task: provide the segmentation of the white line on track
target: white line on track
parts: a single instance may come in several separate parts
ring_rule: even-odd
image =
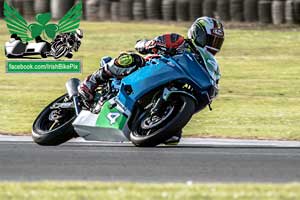
[[[245,148],[300,148],[300,141],[288,141],[266,140],[251,140],[229,139],[195,138],[183,138],[179,144],[179,146],[183,146],[212,147],[222,147]],[[132,146],[132,144],[128,142],[121,143],[105,142],[91,141],[87,141],[81,138],[77,138],[69,141],[68,144],[73,143],[79,145],[109,145],[113,146],[117,145],[124,146]],[[0,135],[0,142],[5,142],[16,143],[18,144],[28,142],[32,142],[32,138],[29,136],[18,136]]]

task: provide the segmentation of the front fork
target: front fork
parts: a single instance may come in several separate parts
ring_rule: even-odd
[[[79,105],[79,96],[78,87],[80,84],[80,80],[76,78],[72,78],[68,80],[66,84],[66,87],[69,97],[72,98],[73,101],[76,114],[76,115],[80,115],[79,114],[81,110],[80,106]]]
[[[166,102],[166,100],[165,100],[161,97],[159,97],[159,98],[155,103],[150,112],[152,116],[153,115],[155,114],[159,116],[161,115],[159,114],[163,114],[159,112],[163,110],[162,108],[163,108]]]
[[[78,96],[73,96],[72,99],[73,97],[73,101],[76,115],[78,116],[81,110],[81,109],[79,105],[79,100]]]
[[[155,103],[152,109],[151,110],[151,115],[155,113],[157,114],[162,110],[164,110],[160,108],[163,108],[168,100],[169,100],[170,96],[175,93],[178,94],[183,94],[192,97],[197,103],[197,99],[191,94],[185,91],[180,90],[174,87],[171,88],[164,88],[163,93]]]

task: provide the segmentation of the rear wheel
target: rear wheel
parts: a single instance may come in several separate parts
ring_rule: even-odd
[[[47,45],[45,45],[42,49],[40,53],[41,57],[43,58],[47,58]]]
[[[157,114],[151,112],[154,105],[153,103],[149,104],[140,114],[137,118],[132,124],[132,131],[130,135],[130,138],[133,144],[137,146],[144,147],[152,147],[157,145],[163,143],[181,130],[189,121],[194,113],[195,108],[195,104],[194,100],[190,97],[185,95],[175,95],[170,98],[160,110]]]
[[[69,53],[65,56],[70,59],[73,57],[73,54],[71,53]]]
[[[42,58],[47,58],[47,56],[46,52],[41,52],[41,54],[40,54]]]
[[[61,103],[66,102],[67,95],[65,94],[54,101],[45,108],[39,115],[36,119],[33,124],[32,131],[32,135],[33,139],[37,144],[44,145],[58,145],[63,143],[69,140],[74,137],[78,136],[73,127],[72,124],[76,117],[75,113],[74,108],[69,108],[63,109],[59,108],[55,108],[55,103]]]

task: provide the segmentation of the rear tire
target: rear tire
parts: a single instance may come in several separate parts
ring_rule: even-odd
[[[42,49],[40,53],[41,57],[43,58],[47,58],[47,43]]]
[[[73,56],[73,54],[71,53],[69,53],[65,56],[69,59],[71,59]]]
[[[41,54],[40,54],[42,58],[47,58],[47,56],[46,52],[41,52]]]
[[[132,130],[130,134],[130,139],[133,144],[139,147],[153,147],[163,143],[181,130],[189,121],[194,113],[195,109],[195,104],[194,99],[188,96],[184,95],[173,95],[173,102],[177,102],[173,106],[174,108],[170,111],[171,113],[160,123],[154,127],[152,127],[148,130],[143,127],[147,117],[148,110],[142,111],[137,120],[132,123]],[[146,130],[147,134],[143,134]]]
[[[38,116],[34,122],[32,128],[32,137],[34,141],[35,142],[40,145],[49,146],[53,146],[61,144],[73,138],[78,136],[74,129],[72,124],[76,117],[76,116],[75,112],[70,114],[66,121],[65,121],[60,125],[51,130],[47,128],[50,121],[49,119],[49,115],[51,112],[50,108],[54,103],[58,102],[62,102],[67,95],[67,94],[64,95],[58,98],[47,106],[43,110]]]

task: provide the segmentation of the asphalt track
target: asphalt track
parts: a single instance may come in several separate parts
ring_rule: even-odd
[[[131,144],[99,143],[83,142],[79,140],[67,143],[57,147],[43,147],[33,143],[30,139],[26,138],[12,139],[8,138],[4,139],[0,137],[0,180],[17,181],[52,180],[75,180],[108,181],[153,182],[185,182],[189,181],[198,182],[300,182],[300,147],[299,142],[290,143],[249,141],[242,142],[227,140],[186,140],[178,146],[161,146],[154,148],[135,148]]]

